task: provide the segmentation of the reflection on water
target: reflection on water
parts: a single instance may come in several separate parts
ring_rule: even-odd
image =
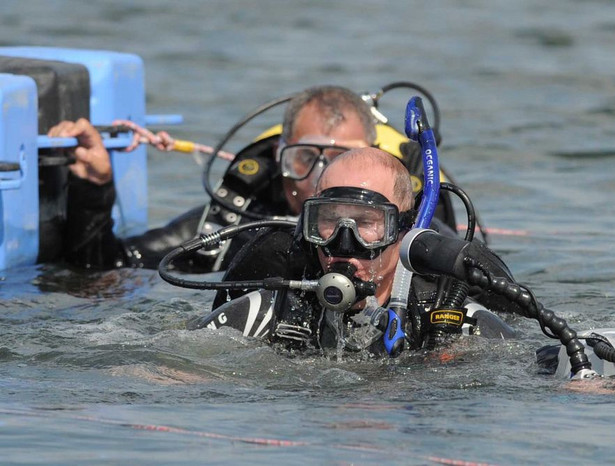
[[[65,293],[79,298],[100,299],[106,299],[128,295],[149,286],[153,283],[153,276],[137,275],[134,271],[121,269],[101,272],[87,272],[77,269],[65,269],[55,266],[44,266],[37,277],[32,280],[32,284],[38,288],[42,293]]]

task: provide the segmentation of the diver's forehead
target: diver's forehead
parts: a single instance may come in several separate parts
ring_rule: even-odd
[[[326,170],[321,180],[319,192],[334,187],[355,187],[370,190],[381,194],[389,200],[395,199],[393,188],[394,184],[391,174],[385,171],[367,167],[365,166],[361,167],[359,163],[344,161],[345,162],[330,165]]]
[[[327,112],[323,112],[317,104],[313,102],[308,104],[300,110],[296,117],[293,127],[291,139],[294,142],[308,136],[319,136],[331,140],[336,140],[338,144],[342,141],[349,143],[353,141],[362,141],[362,145],[356,147],[364,147],[368,145],[367,140],[367,135],[361,119],[355,112],[349,111],[344,111],[344,118],[339,121],[331,121]]]

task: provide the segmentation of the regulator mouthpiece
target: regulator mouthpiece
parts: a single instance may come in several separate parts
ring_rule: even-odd
[[[343,313],[349,311],[354,304],[359,301],[370,295],[374,295],[376,290],[376,285],[372,282],[365,282],[353,276],[356,271],[355,266],[347,262],[338,262],[331,265],[330,272],[320,278],[316,292],[318,298],[321,304],[329,310]]]

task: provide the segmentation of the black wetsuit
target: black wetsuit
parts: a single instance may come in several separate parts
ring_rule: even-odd
[[[155,269],[165,255],[183,243],[197,237],[205,205],[196,207],[175,219],[163,227],[150,230],[141,235],[120,239],[113,234],[111,211],[115,198],[115,190],[112,182],[99,186],[69,174],[69,187],[67,199],[67,222],[65,238],[65,257],[68,262],[85,268],[108,269],[123,267],[149,268]],[[254,142],[240,152],[223,177],[222,186],[226,194],[226,201],[232,203],[239,197],[250,202],[244,202],[246,210],[268,216],[292,216],[284,196],[281,176],[274,161],[273,146],[277,136]],[[226,269],[239,250],[255,236],[253,231],[245,231],[227,243],[227,248],[219,259],[200,253],[195,254],[188,260],[174,264],[182,270],[193,273],[203,273]],[[410,172],[422,177],[422,161],[420,147],[415,142],[405,142],[399,147],[404,156],[403,161]],[[449,192],[442,192],[435,216],[452,229],[457,229]],[[237,217],[231,212],[216,204],[216,210],[210,208],[207,221],[217,227],[224,227],[237,222]],[[245,161],[250,161],[252,169],[257,162],[258,170],[245,170]],[[239,221],[245,223],[252,220],[244,215]]]
[[[194,238],[204,206],[195,208],[177,218],[164,227],[150,230],[141,235],[120,239],[113,232],[113,221],[111,217],[111,211],[115,198],[115,190],[112,182],[99,186],[73,176],[69,181],[69,191],[67,207],[67,234],[66,261],[85,268],[106,269],[125,267],[150,268],[155,269],[166,254],[184,242]],[[200,267],[198,255],[189,263],[190,268],[208,271],[205,263]]]

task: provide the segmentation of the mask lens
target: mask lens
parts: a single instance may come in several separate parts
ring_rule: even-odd
[[[320,154],[320,149],[314,146],[300,145],[294,145],[292,146],[288,146],[283,149],[281,155],[281,165],[284,176],[294,179],[302,179],[308,176]]]
[[[280,158],[281,167],[283,176],[291,179],[300,180],[307,178],[315,167],[316,163],[320,158],[324,162],[323,158],[330,161],[337,156],[348,150],[347,148],[339,146],[323,146],[315,144],[295,144],[284,147],[281,151]]]
[[[385,242],[386,222],[385,211],[375,206],[368,206],[359,204],[329,203],[314,206],[315,212],[308,216],[308,221],[313,220],[316,228],[311,228],[312,236],[323,244],[331,240],[337,233],[340,228],[345,227],[353,231],[358,241],[367,247],[380,245]]]

